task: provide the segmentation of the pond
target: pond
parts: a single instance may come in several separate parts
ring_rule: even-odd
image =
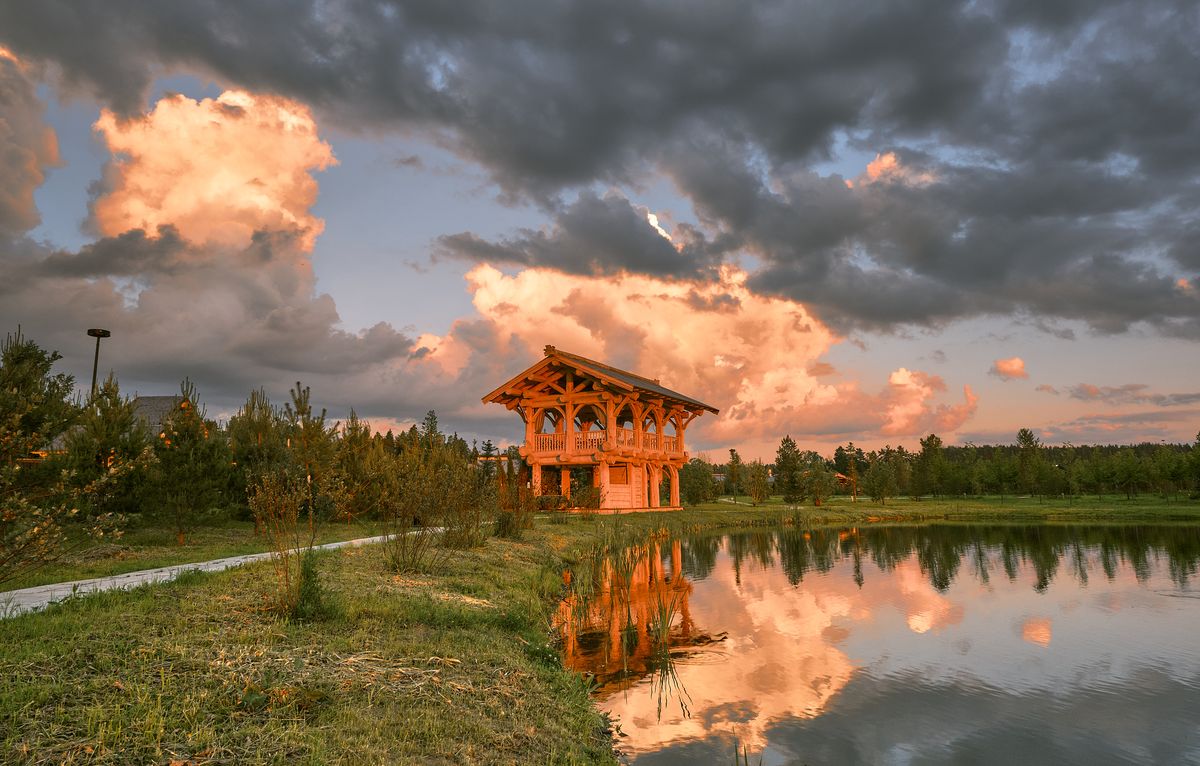
[[[935,524],[804,530],[788,528],[611,545],[573,572],[572,593],[560,609],[564,662],[594,678],[597,703],[619,726],[618,748],[630,763],[873,764],[1200,763],[1200,591],[1193,590],[1200,553],[1200,525],[1011,526]]]

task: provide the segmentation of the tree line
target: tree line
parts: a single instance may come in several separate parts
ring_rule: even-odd
[[[883,504],[895,497],[1029,496],[1040,497],[1120,496],[1130,499],[1149,492],[1168,500],[1200,497],[1200,432],[1193,444],[1083,445],[1044,445],[1028,427],[1018,430],[1014,444],[946,446],[935,433],[920,439],[918,452],[899,446],[866,451],[850,443],[837,447],[829,457],[810,450],[801,450],[789,435],[781,440],[774,463],[744,462],[733,448],[726,463],[716,464],[694,457],[681,473],[681,489],[686,502],[694,505],[724,496],[746,496],[756,505],[774,494],[793,504],[811,500],[816,506],[833,494],[863,495]]]
[[[120,534],[121,528],[146,522],[172,528],[180,545],[197,526],[232,519],[250,520],[281,547],[311,545],[316,524],[370,519],[394,534],[389,555],[396,569],[427,566],[440,549],[481,545],[493,520],[499,533],[516,537],[529,525],[535,504],[519,478],[520,460],[513,450],[502,455],[489,441],[479,447],[440,429],[435,411],[404,432],[378,434],[352,411],[344,423],[334,422],[314,403],[310,389],[297,382],[281,405],[274,403],[263,389],[251,391],[242,407],[223,424],[210,417],[195,383],[185,379],[160,423],[148,423],[110,375],[86,401],[76,398],[73,377],[53,370],[61,355],[43,349],[19,332],[8,335],[0,351],[0,583],[18,577],[61,553],[67,540]],[[408,533],[436,528],[437,536]]]

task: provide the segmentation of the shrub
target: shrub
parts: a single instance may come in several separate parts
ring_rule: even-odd
[[[301,510],[307,506],[308,490],[304,482],[283,472],[262,474],[251,488],[248,500],[258,525],[266,534],[271,544],[271,560],[276,577],[276,610],[287,615],[300,616],[301,592],[303,588],[305,559],[311,557],[315,530],[313,514],[309,511],[303,519]],[[310,608],[314,593],[319,600],[315,569],[310,569],[306,609]],[[315,565],[308,561],[309,568]]]

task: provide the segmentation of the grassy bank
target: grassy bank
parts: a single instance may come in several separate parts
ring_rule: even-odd
[[[253,522],[229,521],[213,526],[199,527],[190,533],[184,545],[177,545],[174,528],[154,526],[130,527],[119,538],[95,540],[84,537],[73,530],[64,554],[49,565],[18,579],[0,585],[0,592],[43,584],[101,577],[171,565],[196,562],[266,551],[270,545],[265,538],[255,534]],[[320,525],[317,530],[317,543],[324,543],[379,535],[377,525],[367,523],[339,524]]]
[[[522,543],[490,539],[484,548],[455,554],[438,577],[395,577],[386,572],[378,546],[322,554],[320,568],[336,611],[333,617],[305,624],[280,619],[265,610],[273,575],[266,563],[217,574],[190,575],[172,584],[78,599],[36,614],[0,621],[0,761],[11,763],[603,763],[612,761],[602,719],[591,706],[584,681],[561,668],[545,629],[562,581],[555,547],[564,537],[533,530]]]

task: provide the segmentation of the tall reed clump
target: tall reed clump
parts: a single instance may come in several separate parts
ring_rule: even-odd
[[[271,542],[271,561],[276,578],[275,610],[292,617],[307,620],[328,614],[329,606],[319,579],[314,548],[315,524],[312,511],[308,508],[310,491],[303,479],[282,472],[262,474],[250,489],[248,499],[257,523]]]
[[[438,570],[445,561],[446,553],[440,544],[441,531],[429,523],[437,514],[437,493],[435,472],[419,448],[411,448],[398,455],[389,455],[391,469],[383,472],[378,478],[377,490],[382,494],[380,509],[386,537],[382,547],[387,568],[396,573],[429,572]]]
[[[247,501],[258,529],[270,542],[276,579],[275,609],[284,614],[303,620],[326,616],[331,606],[320,582],[314,543],[319,520],[341,516],[350,500],[343,477],[335,468],[333,458],[337,444],[338,424],[327,423],[325,410],[318,411],[310,404],[310,390],[298,382],[291,392],[291,402],[279,409],[261,392],[253,392],[244,406],[230,421],[231,447],[235,458],[242,461],[247,483]]]

